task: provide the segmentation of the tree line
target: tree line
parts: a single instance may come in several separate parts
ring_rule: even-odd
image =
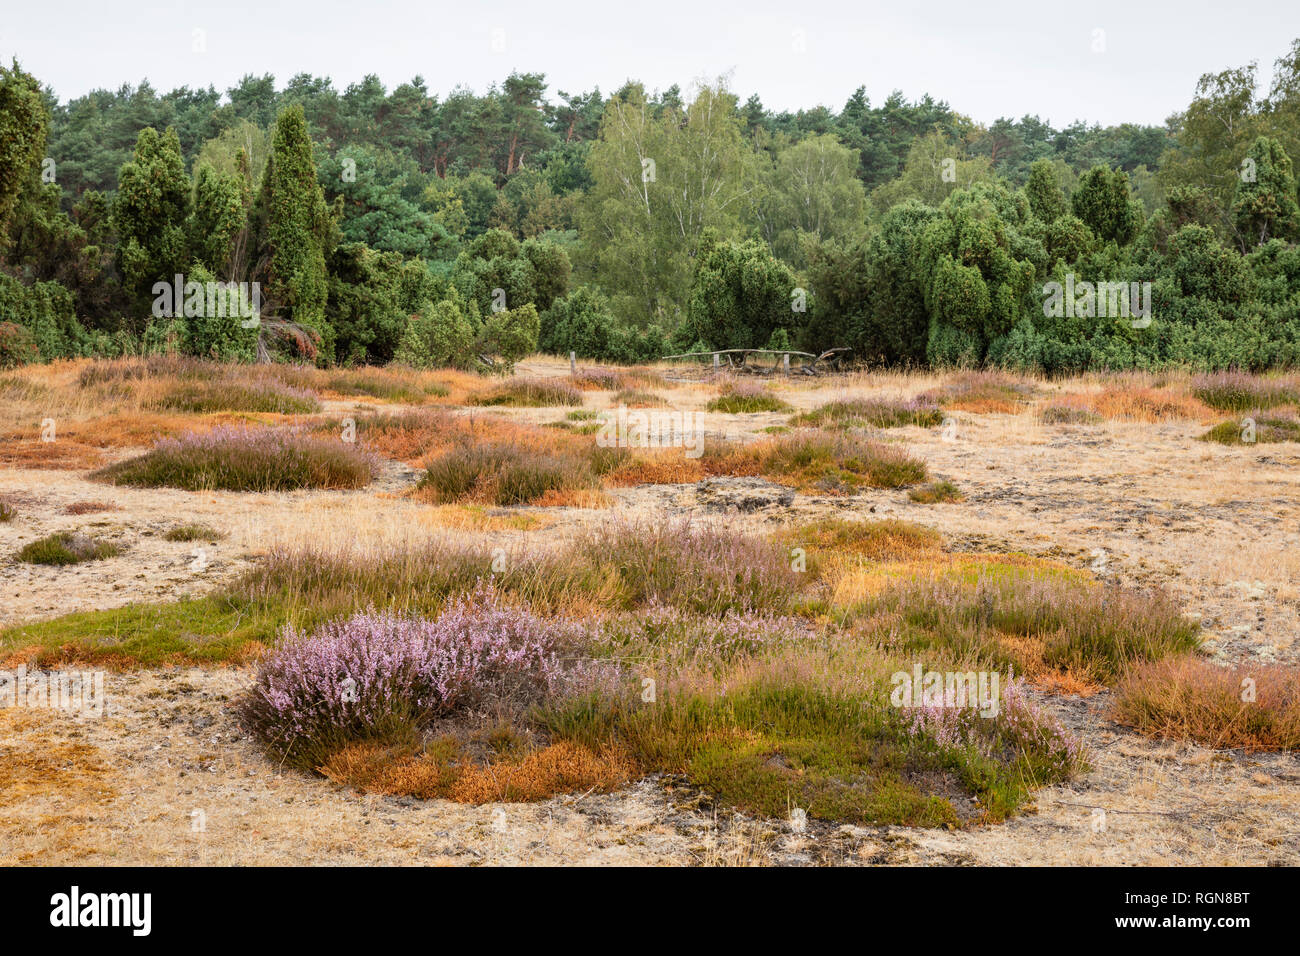
[[[632,81],[613,93],[548,91],[544,75],[515,73],[481,95],[460,87],[439,98],[418,77],[389,91],[373,75],[339,93],[328,79],[299,74],[278,90],[272,76],[249,76],[230,89],[155,91],[146,83],[62,101],[16,64],[0,70],[0,363],[172,351],[229,360],[275,357],[320,363],[506,366],[536,348],[605,360],[639,361],[694,348],[851,346],[863,362],[995,364],[1052,371],[1178,364],[1254,367],[1294,364],[1300,353],[1300,217],[1291,159],[1300,149],[1300,46],[1279,60],[1263,97],[1254,65],[1203,76],[1189,105],[1161,126],[1053,126],[1033,116],[981,125],[927,95],[912,103],[896,92],[875,107],[861,88],[841,108],[775,112],[716,83],[653,92]],[[252,283],[260,289],[261,323],[241,323],[203,307],[159,310],[156,288],[178,276],[197,285]],[[1150,324],[1106,314],[1104,288],[1149,286]],[[1047,287],[1071,289],[1070,309],[1044,309]]]

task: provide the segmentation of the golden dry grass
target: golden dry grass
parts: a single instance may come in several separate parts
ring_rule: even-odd
[[[562,741],[533,750],[521,757],[500,759],[485,763],[440,759],[435,755],[385,747],[371,743],[354,744],[336,753],[320,770],[333,781],[368,792],[389,795],[408,795],[423,799],[443,798],[461,803],[534,802],[565,793],[614,790],[634,777],[637,770],[628,756],[612,751],[598,754],[578,744]]]
[[[1157,423],[1182,420],[1205,421],[1213,417],[1215,413],[1201,401],[1179,387],[1154,387],[1138,384],[1105,385],[1096,391],[1070,392],[1056,400],[1057,404],[1090,412],[1107,420],[1116,421]]]
[[[1215,749],[1240,748],[1251,751],[1300,750],[1300,668],[1275,665],[1242,664],[1228,668],[1200,658],[1185,656],[1150,663],[1134,669],[1116,689],[1113,718],[1149,736],[1181,740],[1189,739]]]

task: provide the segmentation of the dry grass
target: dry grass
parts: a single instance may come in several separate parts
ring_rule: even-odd
[[[613,368],[595,366],[579,368],[568,380],[572,385],[582,391],[613,391],[670,387],[674,384],[657,371],[646,367]]]
[[[1021,411],[1034,391],[1034,386],[1025,381],[1011,376],[1002,371],[962,371],[948,377],[942,386],[919,397],[922,400],[933,402],[947,409],[982,414],[996,413],[1015,414]]]
[[[63,513],[69,515],[80,515],[121,510],[117,504],[111,502],[86,500],[75,502],[64,507]]]
[[[639,450],[633,459],[612,471],[609,482],[620,487],[647,484],[695,482],[707,477],[762,477],[802,489],[829,495],[851,494],[864,488],[903,488],[926,478],[926,465],[897,446],[883,444],[852,433],[826,433],[814,430],[799,430],[746,444],[705,439],[701,456],[688,459],[681,449]]]
[[[1156,423],[1182,420],[1203,421],[1213,416],[1212,410],[1198,399],[1176,387],[1154,387],[1138,384],[1117,384],[1103,386],[1099,391],[1069,393],[1055,401],[1054,406],[1063,409],[1076,409],[1082,414],[1113,421]],[[1053,414],[1059,419],[1069,413],[1059,411]]]
[[[473,761],[450,747],[435,745],[429,753],[387,748],[371,743],[355,744],[337,752],[320,770],[330,780],[372,793],[413,796],[422,799],[442,798],[461,803],[530,802],[544,800],[563,793],[610,792],[636,776],[636,768],[627,756],[611,750],[600,754],[567,740],[530,750],[521,756],[508,756],[484,762]]]
[[[117,794],[108,781],[111,769],[95,747],[84,742],[60,740],[45,732],[49,721],[48,715],[18,708],[0,708],[0,781],[0,806],[14,807],[39,798],[58,795],[64,801],[70,802],[77,799],[110,800]]]
[[[1196,657],[1184,656],[1157,661],[1134,669],[1117,687],[1113,711],[1114,719],[1152,737],[1193,740],[1213,748],[1240,748],[1250,751],[1273,750],[1300,750],[1300,668],[1275,665],[1251,665],[1221,666]]]
[[[535,513],[521,513],[506,509],[491,509],[475,504],[451,504],[434,506],[421,511],[417,517],[420,522],[436,528],[485,532],[508,531],[530,531],[549,526],[554,520]]]

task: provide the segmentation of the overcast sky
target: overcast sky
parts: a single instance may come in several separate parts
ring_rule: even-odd
[[[226,89],[246,73],[274,73],[279,87],[299,71],[331,77],[339,90],[373,72],[390,88],[419,74],[439,96],[461,83],[480,93],[513,70],[545,72],[551,99],[557,89],[613,91],[631,77],[656,90],[726,73],[741,98],[756,92],[768,108],[839,107],[859,85],[877,105],[895,88],[914,98],[928,92],[979,121],[1034,113],[1060,127],[1077,118],[1109,124],[1127,121],[1157,124],[1190,101],[1198,76],[1258,60],[1265,89],[1275,61],[1300,34],[1300,0],[1137,0],[1058,4],[1017,0],[839,0],[731,0],[725,5],[694,0],[497,0],[485,3],[408,0],[282,0],[119,4],[97,0],[2,0],[0,58],[14,58],[63,99],[146,79],[162,92],[181,85]]]

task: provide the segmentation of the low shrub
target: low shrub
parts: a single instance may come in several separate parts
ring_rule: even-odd
[[[186,542],[201,541],[214,542],[225,537],[224,533],[204,524],[198,523],[190,523],[173,527],[163,534],[164,539],[171,542]]]
[[[1211,411],[1198,399],[1181,391],[1168,387],[1153,387],[1121,381],[1117,384],[1106,385],[1099,391],[1064,396],[1060,404],[1090,412],[1103,420],[1132,421],[1154,423],[1184,420],[1203,420]]]
[[[61,532],[30,542],[22,547],[15,556],[17,560],[28,563],[59,566],[102,560],[121,554],[121,548],[110,542],[105,542],[79,533]]]
[[[492,588],[485,586],[449,603],[435,619],[424,619],[368,612],[323,625],[310,634],[288,629],[279,643],[261,662],[255,684],[239,705],[240,723],[283,759],[306,770],[316,770],[341,748],[356,741],[410,742],[436,718],[485,710],[499,716],[518,714],[552,696],[588,690],[599,677],[598,669],[575,662],[572,654],[581,641],[577,627],[543,619],[519,607],[507,607]]]
[[[1201,436],[1201,440],[1230,445],[1241,445],[1257,443],[1300,442],[1300,419],[1287,415],[1257,411],[1240,420],[1225,421],[1213,427]]]
[[[116,503],[100,501],[79,501],[67,505],[64,509],[64,513],[70,515],[79,515],[120,510]]]
[[[600,484],[597,461],[603,459],[595,446],[586,454],[566,454],[558,449],[552,453],[541,452],[504,442],[486,442],[477,444],[463,444],[446,451],[430,461],[418,487],[428,490],[437,504],[473,500],[505,506],[537,503],[548,495],[559,495],[584,489],[597,489]],[[625,451],[621,449],[607,449],[612,452]]]
[[[859,398],[832,402],[792,417],[790,424],[820,427],[838,427],[842,428],[871,426],[882,428],[912,425],[927,427],[940,424],[944,417],[937,405],[923,397],[904,401],[879,398]]]
[[[1113,719],[1150,736],[1195,741],[1211,748],[1240,748],[1250,751],[1271,750],[1300,751],[1300,674],[1294,666],[1245,664],[1224,666],[1186,654],[1133,668],[1115,689]]]
[[[1265,409],[1285,404],[1300,403],[1300,388],[1295,383],[1235,372],[1223,372],[1197,376],[1192,383],[1192,394],[1214,410],[1243,412],[1255,409]]]
[[[554,406],[577,406],[583,403],[582,393],[577,389],[560,381],[540,379],[521,379],[500,384],[491,390],[470,396],[469,404],[479,406],[546,407]]]
[[[285,608],[312,621],[374,607],[415,614],[435,613],[451,596],[473,589],[480,579],[491,578],[500,592],[521,600],[540,613],[561,613],[588,616],[636,609],[656,603],[720,616],[730,609],[787,613],[812,581],[791,568],[787,552],[777,544],[722,528],[695,527],[679,523],[649,524],[610,519],[584,529],[556,548],[507,552],[503,571],[494,572],[492,554],[481,548],[434,542],[420,547],[397,547],[373,553],[352,549],[273,548],[261,563],[232,585],[227,599],[249,606]]]
[[[149,487],[175,487],[190,490],[218,490],[259,492],[311,488],[359,488],[370,482],[378,467],[373,455],[346,442],[311,435],[296,429],[252,428],[236,426],[220,426],[205,432],[191,432],[176,438],[163,439],[144,455],[102,468],[91,475],[93,479],[109,483]]]
[[[1035,390],[1031,385],[1016,380],[1002,372],[994,370],[977,370],[958,373],[936,391],[917,396],[917,401],[932,403],[946,408],[977,413],[1017,413]]]
[[[657,394],[639,389],[629,388],[620,390],[614,394],[611,400],[612,405],[624,405],[628,407],[662,407],[668,404],[666,400]]]
[[[709,401],[706,406],[707,411],[731,414],[769,412],[787,412],[793,410],[789,404],[774,394],[765,386],[759,383],[745,382],[733,382],[724,386],[719,395]]]
[[[1039,420],[1046,424],[1097,424],[1104,420],[1101,415],[1086,408],[1062,403],[1054,403],[1046,406],[1039,412]]]
[[[909,455],[904,449],[872,441],[850,433],[828,434],[804,430],[759,443],[751,451],[757,457],[761,473],[775,479],[793,479],[800,485],[832,493],[853,492],[863,487],[884,488],[902,488],[925,479],[927,475],[925,464]]]
[[[249,383],[233,381],[181,381],[165,391],[153,405],[158,408],[185,413],[208,413],[225,411],[288,414],[309,414],[321,411],[320,403],[312,393],[273,382]]]
[[[0,523],[7,523],[13,521],[17,515],[17,511],[9,501],[0,495]]]
[[[1194,650],[1200,645],[1199,626],[1183,617],[1174,601],[1162,591],[1142,592],[1053,575],[976,572],[975,579],[932,573],[899,582],[868,603],[870,611],[892,610],[905,622],[902,650],[939,649],[998,666],[1015,666],[1032,676],[1046,669],[1105,684],[1113,683],[1134,665]]]
[[[909,499],[914,502],[924,504],[961,502],[966,497],[953,482],[944,479],[935,481],[909,491]]]

